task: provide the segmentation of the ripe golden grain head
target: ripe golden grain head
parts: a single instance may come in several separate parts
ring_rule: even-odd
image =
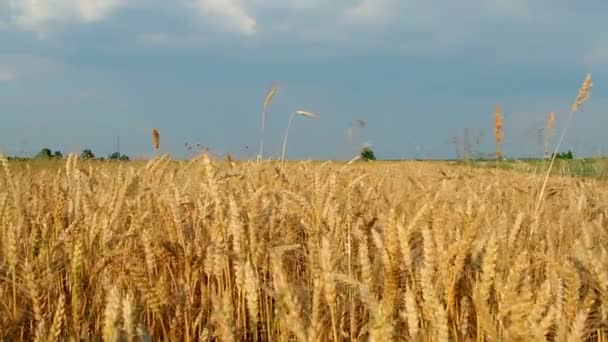
[[[264,102],[264,110],[268,110],[267,109],[270,105],[274,96],[277,94],[279,88],[278,85],[274,85],[270,87],[270,88],[267,92]]]
[[[498,143],[502,141],[503,137],[502,129],[503,125],[503,119],[501,111],[500,106],[497,106],[495,110],[494,117],[494,131],[495,141]]]
[[[298,115],[307,117],[312,118],[317,118],[319,115],[316,113],[310,111],[304,110],[296,110],[295,114],[296,113]]]
[[[588,99],[590,95],[592,88],[593,84],[592,81],[591,74],[587,74],[587,75],[579,91],[576,99],[572,106],[572,112],[577,112],[580,108]]]
[[[1,325],[7,340],[53,340],[79,336],[101,336],[107,339],[207,340],[214,336],[224,340],[356,340],[364,334],[373,339],[392,340],[402,336],[410,340],[472,340],[486,336],[494,340],[544,340],[551,334],[577,341],[605,331],[608,320],[602,313],[607,299],[597,289],[606,288],[607,236],[599,226],[596,206],[580,204],[587,198],[604,204],[608,199],[608,183],[560,176],[553,178],[551,188],[577,188],[543,203],[542,215],[534,216],[532,189],[539,185],[536,175],[422,162],[379,163],[346,168],[307,162],[278,178],[273,164],[240,163],[237,167],[212,162],[207,155],[189,163],[172,163],[166,158],[127,167],[114,163],[92,163],[86,182],[79,182],[77,160],[70,161],[67,172],[55,164],[28,169],[10,161],[11,175],[4,175],[0,158],[0,228],[8,227],[0,256],[3,273],[0,294],[10,304],[0,306],[0,317],[14,317]],[[48,224],[24,225],[25,213],[41,217],[51,208]],[[458,180],[439,184],[435,175],[448,167]],[[66,257],[57,258],[53,248],[38,248],[66,245]],[[538,263],[538,246],[548,251]],[[85,243],[89,236],[98,237],[99,243]],[[100,286],[83,286],[83,280]],[[136,181],[137,189],[125,191]],[[571,322],[564,329],[559,322]],[[14,199],[11,194],[27,194]],[[79,219],[68,220],[75,213]]]
[[[550,112],[547,118],[547,130],[548,132],[552,132],[554,128],[555,117],[555,113],[554,112]]]
[[[551,142],[554,132],[555,117],[555,113],[551,111],[548,115],[546,125],[545,145],[544,150],[545,157],[549,157],[549,146]]]
[[[160,135],[158,130],[157,129],[153,129],[152,131],[153,145],[154,149],[157,150],[159,149],[160,145]]]

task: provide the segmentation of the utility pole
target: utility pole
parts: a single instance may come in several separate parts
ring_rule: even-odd
[[[120,136],[118,136],[117,139],[117,151],[120,158]]]

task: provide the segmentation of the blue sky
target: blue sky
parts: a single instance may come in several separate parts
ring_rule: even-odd
[[[241,158],[256,156],[261,112],[265,91],[276,81],[282,86],[270,109],[265,140],[266,155],[277,156],[289,115],[298,108],[319,112],[319,119],[297,118],[291,130],[287,155],[292,158],[350,158],[354,153],[347,143],[347,128],[354,119],[365,119],[369,125],[355,136],[356,144],[371,143],[379,158],[425,157],[436,158],[454,157],[455,151],[448,141],[466,128],[483,131],[480,150],[493,151],[492,123],[494,107],[500,103],[505,119],[505,151],[507,155],[533,155],[539,152],[537,129],[543,127],[547,112],[556,111],[558,131],[585,75],[591,73],[595,82],[592,97],[575,119],[563,146],[581,154],[607,153],[608,96],[603,85],[608,83],[608,3],[604,0],[569,1],[563,0],[464,0],[458,1],[348,0],[2,0],[0,6],[0,150],[7,154],[34,153],[44,147],[73,153],[89,147],[100,156],[115,151],[117,135],[121,137],[121,151],[137,158],[152,154],[150,130],[157,127],[161,134],[161,152],[185,158],[184,142],[208,146],[219,153],[229,152]]]

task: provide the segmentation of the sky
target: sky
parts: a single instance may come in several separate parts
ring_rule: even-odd
[[[491,154],[494,148],[492,123],[494,108],[499,104],[504,116],[504,152],[506,156],[536,156],[542,151],[538,133],[550,111],[555,111],[558,137],[584,77],[591,72],[595,84],[590,100],[575,115],[561,149],[571,148],[579,155],[608,154],[608,112],[608,23],[608,3],[604,0],[569,1],[563,0],[425,0],[0,0],[0,152],[11,155],[36,153],[42,148],[78,153],[87,147],[100,157],[116,151],[119,136],[121,152],[138,159],[152,156],[151,129],[157,127],[162,138],[160,151],[181,159],[189,156],[185,143],[204,146],[220,156],[228,153],[237,158],[255,158],[258,151],[263,99],[270,86],[277,83],[280,88],[269,109],[264,143],[266,157],[278,157],[289,116],[298,108],[316,112],[319,118],[296,117],[289,132],[287,159],[351,159],[361,145],[370,143],[378,158],[454,158],[456,151],[450,139],[463,135],[465,129],[483,134],[478,149]],[[366,128],[357,128],[350,144],[346,133],[356,119],[366,120]]]

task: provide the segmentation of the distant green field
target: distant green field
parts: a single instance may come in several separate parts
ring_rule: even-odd
[[[455,165],[488,168],[496,168],[538,174],[544,174],[549,165],[549,160],[531,159],[511,159],[497,162],[492,160],[419,160],[417,161],[432,162],[447,165]],[[579,177],[608,178],[608,157],[601,157],[599,158],[581,158],[569,160],[556,160],[552,170],[552,175]],[[41,168],[49,170],[57,169],[65,167],[66,158],[59,160],[42,160],[34,159],[14,160],[10,161],[14,168],[19,169],[39,169]],[[99,165],[104,165],[108,163],[113,163],[134,166],[148,162],[144,160],[134,160],[129,162],[90,160],[86,164]],[[403,162],[407,160],[378,160],[371,163],[373,165]],[[323,164],[329,162],[325,160],[315,160],[310,162],[314,164]],[[330,161],[338,164],[342,164],[346,161]],[[367,163],[359,161],[354,165],[361,165]],[[226,160],[221,159],[215,161],[221,163]]]
[[[583,177],[604,178],[608,178],[608,158],[579,158],[581,159],[563,160],[555,160],[551,174],[562,176]],[[545,172],[549,165],[549,160],[507,160],[498,162],[494,161],[467,161],[458,162],[458,164],[467,164],[472,166],[498,168],[508,170],[512,170],[540,174]]]

